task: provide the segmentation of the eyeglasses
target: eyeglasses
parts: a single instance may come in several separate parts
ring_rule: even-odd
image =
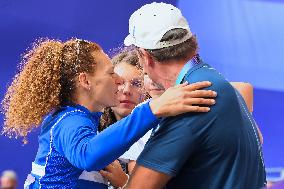
[[[120,90],[124,90],[126,86],[127,83],[129,83],[130,87],[133,89],[139,90],[143,88],[143,81],[142,79],[138,79],[134,78],[136,79],[130,79],[132,80],[128,81],[123,80],[122,82],[123,83],[119,85],[118,88]]]

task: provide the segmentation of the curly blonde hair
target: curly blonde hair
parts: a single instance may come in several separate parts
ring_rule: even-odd
[[[15,75],[11,84],[8,89],[2,102],[2,107],[4,115],[4,121],[3,134],[10,136],[20,136],[24,137],[24,141],[29,132],[34,128],[38,127],[42,121],[44,116],[53,110],[72,102],[74,97],[76,77],[81,72],[93,73],[96,65],[95,59],[91,53],[95,51],[101,50],[101,47],[95,43],[76,39],[71,39],[65,42],[65,43],[58,40],[42,39],[35,43],[32,49],[24,56],[19,68],[19,73]]]

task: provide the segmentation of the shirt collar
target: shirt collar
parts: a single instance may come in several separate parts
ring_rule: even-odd
[[[176,80],[175,85],[181,84],[182,81],[185,76],[189,70],[195,66],[196,65],[200,63],[199,56],[197,55],[195,56],[184,65],[178,76]]]
[[[104,112],[91,112],[90,110],[83,106],[78,104],[77,103],[75,107],[83,111],[88,114],[90,114],[93,118],[98,119],[100,118],[103,113]]]

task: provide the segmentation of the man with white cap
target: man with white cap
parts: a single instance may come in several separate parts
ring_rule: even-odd
[[[220,73],[200,59],[197,53],[198,47],[196,37],[192,34],[186,20],[182,15],[180,10],[171,5],[163,3],[152,3],[143,6],[132,14],[129,20],[129,34],[124,41],[125,45],[133,45],[137,47],[140,62],[145,73],[155,82],[167,89],[171,86],[185,82],[192,83],[207,80],[212,82],[212,86],[208,88],[217,92],[217,104],[211,107],[211,111],[205,114],[195,113],[187,113],[179,116],[163,118],[158,126],[154,131],[138,160],[130,180],[126,188],[131,189],[146,189],[162,188],[177,189],[182,188],[209,189],[258,189],[266,185],[265,171],[260,140],[257,131],[257,127],[241,96]]]

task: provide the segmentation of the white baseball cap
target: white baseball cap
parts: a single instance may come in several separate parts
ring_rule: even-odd
[[[159,49],[176,45],[181,43],[191,38],[192,36],[189,26],[186,20],[182,15],[181,11],[177,8],[170,4],[162,3],[157,3],[155,2],[150,4],[146,4],[132,14],[129,20],[129,35],[125,38],[124,43],[127,46],[134,45],[146,49]],[[188,31],[188,34],[181,39],[175,40],[169,42],[165,41],[166,42],[160,42],[165,33],[173,29],[177,29],[178,28],[184,29]]]

